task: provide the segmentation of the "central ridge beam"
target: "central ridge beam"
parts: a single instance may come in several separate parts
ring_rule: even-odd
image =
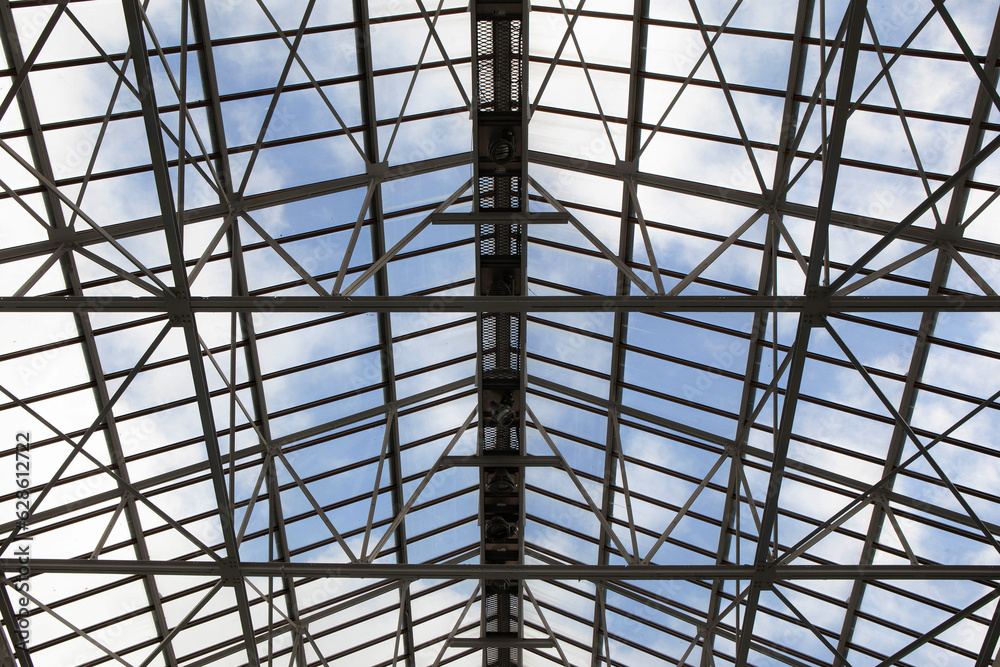
[[[495,464],[480,467],[479,521],[481,528],[481,563],[501,566],[522,565],[524,540],[524,465],[505,465],[507,459],[525,457],[525,350],[526,312],[505,308],[506,297],[521,298],[527,294],[526,247],[526,223],[566,222],[566,218],[549,214],[528,215],[526,154],[528,117],[526,98],[528,9],[524,1],[510,2],[475,0],[470,5],[473,70],[473,139],[474,193],[471,213],[439,213],[431,216],[435,224],[475,224],[478,347],[477,376],[479,407],[477,457],[498,457]],[[469,646],[482,647],[482,667],[511,667],[522,664],[524,592],[519,580],[502,577],[484,577],[481,583],[481,637]]]

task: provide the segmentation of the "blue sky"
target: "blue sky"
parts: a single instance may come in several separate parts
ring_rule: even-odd
[[[642,174],[704,183],[734,195],[712,200],[641,182],[635,190],[667,292],[755,213],[757,170],[772,187],[796,3],[744,2],[715,48],[744,131],[753,144],[749,156],[711,60],[705,60],[656,133],[651,133],[705,47],[687,2],[652,2],[639,141],[652,137],[637,164]],[[230,294],[232,276],[224,239],[209,252],[224,224],[236,224],[244,248],[249,290],[278,295],[315,295],[300,270],[331,291],[368,190],[361,186],[269,207],[252,204],[279,191],[364,174],[366,162],[340,127],[363,124],[349,4],[317,2],[298,53],[327,98],[325,102],[300,64],[292,65],[246,187],[252,221],[203,215],[185,226],[185,259],[211,256],[191,288],[198,295]],[[723,453],[717,442],[736,437],[753,320],[749,314],[632,315],[624,354],[621,432],[640,556],[645,554]],[[291,437],[286,457],[356,554],[360,549],[385,428],[383,414],[298,440],[300,431],[384,406],[377,320],[371,313],[337,317],[269,312],[253,316],[271,437]],[[896,223],[958,167],[977,80],[943,21],[935,17],[911,47],[947,54],[944,60],[905,54],[889,71],[908,121],[900,122],[888,79],[880,79],[848,124],[835,208],[841,214]],[[618,2],[591,0],[574,33],[590,70],[559,64],[540,95],[548,63],[531,64],[531,150],[612,166],[624,150],[632,21]],[[594,397],[558,402],[539,384],[531,384],[528,403],[599,506],[607,454],[612,314],[533,314],[527,331],[528,374]],[[812,331],[789,458],[869,484],[878,481],[893,432],[892,417],[829,334]],[[172,329],[114,409],[135,483],[207,460],[182,334]],[[97,410],[76,325],[68,315],[1,315],[0,383],[65,432],[87,429]],[[910,423],[926,444],[995,391],[1000,325],[996,312],[941,314]],[[116,73],[103,61],[31,72],[58,190],[75,203],[115,87]],[[394,167],[471,150],[470,67],[457,63],[461,92],[432,39],[404,113],[429,115],[401,123],[387,157],[393,122],[378,128],[379,157]],[[137,99],[123,87],[106,130],[80,209],[105,227],[159,215],[151,173],[118,173],[149,164]],[[214,47],[234,183],[240,183],[289,51],[275,37]],[[464,315],[392,314],[393,342],[399,399],[475,375],[475,327]],[[967,517],[929,465],[919,459],[895,480],[893,508],[909,548],[927,562],[995,564],[1000,558],[966,520],[950,520],[946,533],[924,503]],[[526,540],[570,561],[596,562],[601,526],[568,474],[534,468],[528,472]],[[113,515],[118,498],[95,499],[115,483],[79,458],[41,508],[63,512],[40,526],[35,557],[89,555]],[[389,294],[473,294],[475,262],[470,228],[431,225],[406,245],[386,270]],[[616,293],[619,272],[572,224],[529,229],[529,294]],[[479,541],[477,475],[456,467],[434,475],[405,522],[410,539],[454,522],[454,527],[408,546],[410,562],[429,560]],[[898,408],[915,342],[919,314],[866,314],[832,320],[834,328]],[[530,174],[613,253],[620,253],[621,208],[629,190],[614,176],[533,164]],[[998,423],[994,404],[931,451],[983,520],[1000,524],[993,486],[998,466],[990,451]],[[402,413],[398,420],[404,500],[410,496],[476,402],[470,386],[435,405]],[[690,642],[655,629],[655,623],[692,637],[694,625],[611,592],[608,630],[632,642],[610,640],[612,659],[627,664],[681,656]],[[471,163],[381,183],[384,247],[392,247],[473,175]],[[394,69],[415,64],[429,34],[422,18],[376,24],[371,41],[377,118],[399,117],[412,73]],[[356,661],[391,659],[400,593],[393,591],[312,624],[324,653],[374,641]],[[157,231],[86,246],[98,259],[73,251],[87,294],[147,295],[97,261],[136,271],[122,248],[171,285],[164,235]],[[726,459],[653,560],[658,563],[713,563],[731,461]],[[825,482],[807,472],[785,481],[780,498],[780,542],[789,547],[864,490]],[[986,592],[979,584],[931,584],[914,601],[889,585],[869,587],[861,611],[892,623],[927,629],[943,618],[935,599],[959,609]],[[768,231],[766,214],[740,235],[683,295],[756,293]],[[64,616],[82,626],[138,609],[130,622],[95,630],[94,638],[120,649],[156,635],[141,586],[119,582],[100,601],[63,605]],[[224,375],[206,362],[216,428],[236,430],[236,450],[255,447],[259,439],[229,398],[230,318],[200,313],[197,328]],[[90,316],[109,390],[116,391],[163,324],[116,328],[139,317],[96,312]],[[7,198],[0,201],[0,285],[10,295],[46,260],[43,253],[8,259],[47,233],[25,210]],[[214,545],[222,538],[212,488],[203,473],[189,486],[156,485],[150,498],[200,539]],[[293,485],[280,493],[294,559],[339,562],[347,558],[302,492]],[[592,584],[530,584],[553,630],[589,646],[592,630],[555,609],[593,620]],[[467,581],[418,597],[412,604],[417,644],[448,633],[473,589]],[[783,593],[820,628],[839,634],[850,586],[840,582],[805,582]],[[804,121],[787,201],[804,208],[817,205],[823,165],[807,159],[825,136],[818,108]],[[801,295],[805,273],[795,254],[809,253],[814,223],[793,211],[784,216],[776,280],[779,294]],[[766,596],[756,632],[827,663],[831,654],[813,634],[788,622],[791,612],[776,596]],[[270,32],[274,28],[255,1],[221,0],[207,6],[214,39]],[[747,438],[746,488],[759,504],[765,499],[775,400],[769,397]],[[858,295],[924,295],[940,250],[931,250],[853,292]],[[856,563],[872,512],[868,506],[795,561]],[[191,653],[239,631],[232,592],[226,587],[198,618],[218,609],[222,617],[186,628],[174,644],[179,653]],[[120,4],[96,0],[70,7],[108,54],[127,48]],[[869,3],[880,45],[899,46],[929,9],[917,3]],[[785,313],[767,321],[755,404],[793,343],[797,318]],[[996,256],[960,251],[972,269],[954,264],[944,286],[973,295],[998,286]],[[996,4],[970,1],[949,3],[949,10],[977,54],[986,51]],[[552,58],[567,25],[557,2],[543,2],[532,12],[531,54]],[[210,134],[195,54],[189,54],[187,152],[197,159]],[[833,279],[878,239],[864,228],[836,225],[829,236]],[[98,54],[65,16],[42,52],[41,64]],[[700,583],[662,582],[641,585],[685,613],[708,608],[709,589]],[[180,42],[180,2],[153,0],[147,13],[159,43],[169,49]],[[186,208],[217,205],[220,197],[203,162],[184,168]],[[469,57],[468,15],[452,11],[436,24],[449,59]],[[854,641],[886,656],[913,639],[863,620]],[[241,558],[267,559],[267,502],[254,507]],[[148,538],[153,557],[172,558],[197,553],[197,546],[168,526]],[[97,582],[41,574],[33,591],[50,604]],[[39,651],[39,660],[68,665],[100,653],[75,637]],[[978,646],[995,603],[941,638],[961,648]],[[302,583],[299,604],[332,600],[368,582]],[[235,475],[238,525],[262,469],[257,453]],[[745,497],[739,514],[743,538],[728,559],[751,564],[758,533]],[[392,516],[389,469],[382,468],[371,542],[378,542]],[[36,483],[52,475],[70,446],[57,442],[39,447],[33,462]],[[362,227],[351,256],[345,289],[372,260],[372,225]],[[19,7],[14,11],[26,51],[52,8]],[[617,468],[610,503],[619,540],[631,547],[621,474]],[[279,26],[295,35],[306,2],[266,2]],[[964,664],[966,656],[934,644],[910,656],[911,664]],[[907,562],[895,527],[886,522],[876,563]],[[49,430],[7,402],[0,421],[46,440]],[[125,520],[113,523],[106,558],[135,558]],[[876,270],[915,253],[923,244],[897,239],[866,268]],[[969,214],[996,185],[997,159],[977,170]],[[32,175],[2,153],[0,179],[15,190],[37,184]],[[0,122],[8,147],[30,160],[14,106]],[[859,59],[855,98],[879,75],[879,55],[869,48]],[[996,243],[995,206],[968,225],[966,236]],[[637,228],[631,253],[642,281],[655,284],[646,247]],[[370,2],[373,18],[418,12],[416,1]],[[181,620],[206,590],[193,590],[166,605],[170,622]],[[242,407],[255,410],[242,350],[234,363]],[[705,23],[718,26],[734,4],[715,0],[697,3]],[[178,103],[164,67],[152,58],[159,104]],[[69,631],[41,613],[34,618],[38,645]],[[813,44],[806,61],[804,95],[819,83],[821,48]],[[846,2],[826,2],[826,47],[843,20]],[[40,295],[67,287],[57,264],[27,294]],[[705,437],[670,432],[639,413],[683,423]],[[551,453],[536,428],[527,433],[529,453]],[[107,463],[107,440],[98,433],[86,449]],[[162,595],[196,583],[157,577]],[[181,130],[175,109],[160,116],[174,138]],[[586,652],[562,642],[572,665],[589,660]],[[138,508],[144,529],[163,523],[147,507]],[[455,453],[475,452],[474,428],[458,444]],[[877,664],[866,652],[851,649],[851,665]],[[32,193],[24,203],[44,219],[44,201]],[[417,662],[432,664],[440,645],[420,650]],[[371,622],[343,630],[337,626],[370,612]],[[255,228],[257,224],[293,260],[290,264]],[[179,148],[165,132],[166,155],[176,159]],[[180,55],[170,53],[166,63],[178,78]],[[571,39],[560,58],[580,61]],[[265,626],[265,603],[257,603],[254,623]],[[278,462],[278,481],[291,484],[290,470]],[[532,653],[525,664],[559,663]],[[94,119],[76,128],[57,123],[78,118]],[[149,648],[122,657],[140,664]],[[934,229],[930,211],[915,226]],[[371,279],[354,294],[375,294]],[[753,664],[774,664],[752,650]],[[479,620],[478,603],[462,623]],[[537,195],[532,210],[551,210]],[[834,73],[823,95],[837,92]]]

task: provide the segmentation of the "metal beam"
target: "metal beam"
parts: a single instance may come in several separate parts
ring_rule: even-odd
[[[937,312],[928,312],[922,316],[898,408],[904,422],[909,423],[913,415],[918,394],[917,384],[921,383],[931,348],[928,339],[933,336],[937,325]],[[982,127],[992,109],[991,96],[981,86],[970,115],[970,127],[967,133],[960,164],[964,164],[980,150],[984,137]],[[849,597],[837,651],[845,655],[852,640],[866,588],[864,582],[856,582]],[[875,503],[859,561],[861,568],[870,565],[874,560],[886,517],[886,504]],[[968,201],[969,191],[963,182],[956,186],[943,226],[960,234]],[[882,474],[883,478],[900,464],[907,439],[903,428],[897,424],[894,428]],[[947,252],[938,252],[932,273],[928,295],[936,295],[945,284],[951,265],[951,258]],[[997,75],[997,61],[1000,56],[1000,12],[998,12],[986,58],[985,70],[995,83]],[[884,492],[891,492],[897,476],[891,476],[884,485]],[[843,667],[846,663],[839,655],[834,658],[834,667]],[[965,180],[971,179],[971,173]]]
[[[450,213],[446,212],[434,213],[429,216],[432,224],[445,225],[488,224],[492,225],[549,224],[567,224],[569,220],[566,214],[558,212],[481,212],[474,213]]]
[[[226,296],[192,297],[183,300],[167,297],[94,297],[72,296],[0,297],[0,312],[63,312],[72,311],[173,313],[189,305],[192,312],[341,312],[345,313],[392,312],[469,313],[492,309],[508,312],[674,312],[760,312],[873,313],[949,311],[994,312],[1000,309],[1000,297],[958,294],[919,296],[832,296],[822,299],[793,296],[750,295],[716,296],[679,295],[675,296],[474,296],[328,296]]]
[[[712,185],[641,171],[634,174],[636,184],[734,205],[756,210],[766,205],[773,205],[779,214],[806,220],[815,220],[819,212],[816,207],[790,201],[770,202],[766,195],[723,186]],[[900,228],[896,222],[842,211],[829,211],[829,225],[870,233],[879,238],[891,232],[901,239],[924,244],[934,242],[937,234],[936,230],[907,225]],[[620,179],[621,175],[614,165],[546,153],[530,151],[531,163],[613,179]],[[987,256],[996,255],[996,244],[963,237],[957,241],[963,249],[972,252],[981,252]]]
[[[632,41],[630,59],[628,103],[628,115],[623,159],[625,163],[635,162],[641,149],[641,138],[637,126],[641,118],[644,96],[644,80],[638,74],[645,68],[648,31],[642,20],[649,15],[649,0],[634,0],[632,19]],[[620,312],[614,314],[609,374],[608,406],[621,404],[623,392],[620,381],[625,375],[626,344],[629,320],[628,313]],[[601,511],[605,517],[612,517],[615,495],[613,486],[616,479],[616,461],[623,461],[616,453],[621,454],[620,426],[612,417],[609,409],[606,427]],[[591,650],[591,667],[600,667],[602,648],[608,653],[610,644],[607,640],[606,589],[598,586],[594,608]],[[619,255],[624,263],[631,262],[635,228],[632,222],[636,208],[629,187],[623,187],[622,210],[619,219]],[[610,537],[602,524],[599,530],[597,563],[603,565],[609,564],[609,547]],[[629,296],[632,282],[621,271],[616,274],[616,296]],[[610,665],[611,656],[604,654],[603,661]]]
[[[354,0],[353,9],[357,25],[354,35],[358,71],[361,78],[359,85],[362,118],[364,122],[363,141],[366,161],[374,165],[381,161],[377,127],[378,119],[375,97],[374,67],[372,60],[372,29],[368,1]],[[381,377],[384,384],[383,398],[386,405],[397,405],[396,375],[390,313],[384,312],[377,314],[376,326],[379,347]],[[398,516],[403,509],[404,503],[403,479],[398,419],[390,419],[386,423],[388,448],[387,459],[391,487],[390,496],[393,516]],[[379,178],[371,198],[369,212],[372,227],[370,233],[371,255],[374,260],[386,255],[386,243],[382,182]],[[415,644],[409,586],[400,589],[400,611],[397,641],[401,638],[405,665],[411,667],[415,665]],[[401,520],[395,529],[396,563],[408,563],[408,544],[406,522]],[[384,265],[373,276],[374,294],[382,296],[390,294],[387,269]],[[388,170],[388,159],[384,166]]]
[[[143,21],[144,10],[137,0],[123,0],[122,4],[131,49],[137,56],[133,61],[149,152],[154,174],[160,213],[162,217],[174,284],[173,291],[179,307],[175,314],[176,322],[183,330],[199,411],[207,457],[211,467],[213,487],[228,561],[231,565],[225,573],[220,570],[219,577],[239,576],[239,552],[233,524],[225,510],[229,505],[208,385],[194,315],[183,303],[189,292],[183,252],[183,226],[177,216],[173,198],[173,190],[159,123],[159,114],[146,43]],[[251,667],[257,667],[260,663],[256,645],[254,627],[245,586],[240,579],[232,585],[239,613],[246,655]]]
[[[830,220],[838,179],[840,163],[858,59],[858,49],[864,30],[867,0],[852,0],[847,9],[848,28],[844,43],[840,74],[837,86],[838,96],[835,106],[827,149],[824,154],[822,177],[805,285],[807,300],[820,297],[824,293],[820,289],[823,259],[826,255]],[[754,561],[758,569],[766,568],[778,549],[777,526],[780,493],[788,450],[796,414],[796,408],[811,331],[813,324],[804,311],[800,316],[790,365],[779,425],[774,437],[774,453]],[[762,586],[760,576],[754,578],[747,598],[740,639],[736,649],[735,662],[740,665],[747,663]],[[775,532],[772,541],[772,528]]]
[[[52,183],[55,179],[30,80],[26,77],[17,93],[17,100],[23,120],[31,130],[28,142],[34,163],[39,172]],[[76,311],[74,318],[82,339],[82,351],[88,374],[92,378],[95,407],[99,412],[105,410],[111,400],[89,313]],[[7,27],[0,35],[7,61],[17,70],[23,70],[25,64],[15,23],[9,0],[0,0],[0,22]],[[149,559],[149,553],[135,499],[125,492],[123,507],[127,529],[135,545],[135,556],[141,560]],[[109,412],[106,419],[106,438],[110,463],[126,483],[130,481],[120,436],[113,412]],[[167,637],[168,628],[157,584],[153,576],[145,576],[142,583],[158,639]],[[46,191],[44,200],[50,225],[60,234],[72,233],[66,221],[62,204],[52,191]],[[75,258],[71,253],[64,253],[60,258],[60,265],[65,281],[74,295],[80,296],[84,294]],[[176,667],[178,661],[170,644],[163,649],[163,657],[169,667]],[[14,646],[23,667],[31,667],[32,661],[24,646]],[[39,45],[48,37],[41,36]],[[119,485],[119,494],[126,490]]]
[[[528,456],[494,454],[487,456],[450,456],[443,458],[440,468],[455,467],[557,467],[561,465],[560,458],[553,456],[542,456],[536,455]]]
[[[234,203],[239,199],[234,190],[227,138],[220,99],[213,43],[205,0],[193,0],[191,4],[193,33],[199,45],[199,63],[204,94],[210,102],[207,112],[211,149],[219,155],[215,169],[221,180],[220,204]],[[254,323],[249,313],[235,314],[247,344],[243,347],[244,361],[250,381],[253,414],[265,441],[271,442],[271,431]],[[263,450],[260,454],[262,465],[269,467],[263,474],[267,492],[269,544],[269,560],[273,556],[279,561],[291,560],[276,470],[272,458]],[[233,293],[240,296],[250,295],[239,227],[234,211],[229,211],[232,222],[225,235],[230,250]],[[285,606],[287,617],[294,627],[301,621],[294,579],[285,576],[279,582],[285,593]],[[272,594],[274,582],[270,580],[268,594],[268,624],[273,627]],[[306,664],[305,645],[300,641],[295,656],[301,666]],[[231,489],[235,488],[235,459],[231,456],[228,462]],[[230,394],[231,419],[235,419],[235,394]],[[227,511],[231,512],[236,500],[232,496]],[[234,386],[237,377],[228,377],[228,382]],[[235,445],[231,440],[230,451],[234,451]],[[235,435],[231,427],[230,439]],[[230,370],[235,370],[235,360]],[[229,515],[235,522],[235,514]]]
[[[994,656],[997,650],[997,646],[1000,641],[1000,605],[998,605],[993,614],[992,619],[983,641],[975,667],[990,667],[990,665],[995,665]]]
[[[737,429],[737,439],[730,470],[715,563],[722,564],[733,558],[730,551],[734,536],[741,533],[742,491],[743,475],[740,467],[745,456],[744,446],[748,443],[751,419],[758,391],[753,388],[760,378],[761,362],[766,346],[761,344],[767,325],[767,313],[760,311],[754,315],[749,344]],[[815,0],[804,0],[799,3],[791,52],[777,156],[771,190],[778,198],[777,202],[784,202],[788,170],[785,165],[793,159],[791,145],[796,134],[800,103],[798,97],[802,90],[808,50],[804,44],[805,36],[811,26]],[[779,214],[775,208],[769,214],[757,290],[758,295],[776,294],[776,272],[777,236],[775,228]],[[708,619],[716,617],[722,609],[723,589],[721,581],[714,581],[712,587],[707,615]],[[717,624],[704,640],[700,667],[711,667],[715,638],[720,634]],[[773,353],[777,351],[777,335],[773,334]],[[772,363],[772,373],[778,374],[777,365]],[[738,540],[736,552],[742,558]],[[757,509],[751,508],[755,518]],[[754,501],[748,496],[748,504]]]
[[[538,638],[540,639],[532,639],[513,637],[508,638],[500,637],[495,634],[487,638],[455,638],[450,641],[450,647],[459,648],[487,648],[491,647],[502,648],[549,648],[554,645],[552,639]]]
[[[242,561],[239,566],[244,577],[319,577],[353,579],[398,579],[407,581],[451,579],[466,580],[504,578],[535,580],[636,581],[645,580],[668,580],[687,581],[751,579],[762,572],[754,565],[645,565],[625,566],[603,565],[559,565],[395,563],[378,563],[256,562]],[[985,582],[1000,579],[1000,565],[873,565],[863,569],[853,565],[791,565],[777,564],[766,568],[766,575],[776,581],[864,580],[868,581],[963,580],[981,580]],[[151,574],[187,576],[219,576],[225,568],[218,561],[147,561],[60,559],[33,559],[31,572],[41,574]],[[0,572],[16,572],[19,566],[17,559],[1,558]]]

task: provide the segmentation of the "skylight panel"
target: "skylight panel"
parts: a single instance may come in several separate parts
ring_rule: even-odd
[[[568,224],[520,224],[522,294],[499,302],[521,321],[522,393],[512,405],[531,407],[524,449],[541,460],[516,466],[522,533],[514,562],[561,569],[558,577],[505,569],[497,575],[517,577],[523,665],[597,663],[830,664],[838,650],[853,663],[990,660],[996,608],[988,582],[998,561],[992,375],[997,281],[991,199],[997,175],[991,91],[976,70],[991,67],[995,3],[897,4],[818,3],[622,2],[537,2],[521,67],[531,78],[521,108],[520,202],[529,212],[567,213]],[[483,121],[473,75],[496,55],[470,48],[470,6],[462,2],[197,2],[25,4],[12,6],[20,49],[1,48],[9,92],[2,124],[0,271],[5,328],[0,368],[4,422],[32,432],[32,498],[37,500],[73,446],[94,431],[30,521],[37,596],[132,664],[140,664],[206,594],[207,603],[150,663],[185,667],[282,661],[433,664],[483,664],[481,624],[491,595],[453,567],[483,563],[485,477],[472,465],[478,428],[495,417],[477,407],[476,322],[486,304],[475,228],[431,223],[432,212],[477,211]],[[113,661],[33,602],[34,664]],[[56,12],[57,28],[24,78],[20,63]],[[807,566],[833,579],[799,580],[794,569]],[[11,507],[18,491],[9,481],[1,495]]]

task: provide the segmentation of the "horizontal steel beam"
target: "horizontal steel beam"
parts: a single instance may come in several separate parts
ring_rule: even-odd
[[[853,296],[831,297],[820,302],[801,296],[610,296],[595,295],[591,296],[351,296],[317,296],[295,297],[273,296],[220,296],[183,299],[164,297],[0,297],[0,312],[153,312],[177,314],[188,312],[425,312],[441,313],[482,312],[756,312],[764,311],[820,313],[829,312],[927,312],[950,311],[983,312],[1000,310],[1000,296],[951,295],[945,296]]]
[[[463,224],[516,225],[528,223],[533,224],[566,224],[569,220],[567,214],[559,212],[527,212],[513,211],[509,212],[446,213],[446,212],[432,214],[430,217],[432,224]]]
[[[250,212],[347,191],[366,188],[372,183],[373,175],[359,174],[330,180],[245,196],[240,201],[243,210]],[[470,163],[472,154],[467,152],[415,162],[390,166],[379,178],[383,181],[407,178],[462,166]],[[129,237],[163,230],[163,219],[161,215],[109,225],[104,229],[118,240]],[[0,263],[50,254],[59,247],[60,242],[51,239],[12,247],[0,248]],[[180,215],[184,223],[202,222],[224,217],[230,213],[230,205],[223,203],[189,208]],[[99,232],[88,227],[78,228],[70,239],[75,246],[82,246],[101,243],[105,240]],[[60,180],[56,185],[64,187],[72,184]],[[27,189],[18,193],[23,196],[35,190]],[[0,202],[8,196],[0,193]]]
[[[561,463],[558,457],[552,456],[491,455],[484,456],[453,456],[445,457],[441,462],[441,468],[456,467],[561,467]]]
[[[709,184],[640,171],[634,174],[636,183],[664,190],[737,205],[748,208],[757,209],[770,203],[765,195],[734,188]],[[531,151],[529,155],[532,163],[618,180],[623,176],[620,170],[613,165],[571,157]],[[898,221],[880,219],[843,211],[830,211],[829,222],[833,226],[868,232],[876,236],[882,236],[896,228]],[[996,257],[997,243],[961,237],[956,239],[948,239],[962,252],[970,252],[989,257]],[[816,207],[787,201],[773,202],[776,213],[806,220],[815,220],[818,214]],[[899,238],[923,244],[944,240],[937,229],[909,226],[899,233]],[[562,202],[568,206],[574,206],[573,202]],[[660,216],[653,216],[658,223]]]
[[[241,562],[238,567],[242,576],[277,577],[281,576],[405,580],[438,579],[478,580],[485,579],[621,581],[656,580],[760,580],[764,582],[818,580],[1000,580],[1000,565],[875,565],[864,567],[856,565],[776,565],[760,572],[754,565],[639,565],[635,566],[595,565],[400,564],[389,563]],[[31,573],[136,575],[148,573],[165,575],[216,576],[233,574],[231,569],[215,561],[148,561],[61,559],[33,559],[30,564]],[[16,572],[24,565],[15,558],[2,558],[0,562],[0,572]]]
[[[553,640],[546,638],[541,638],[531,639],[512,637],[498,637],[492,634],[491,636],[479,638],[456,638],[452,639],[449,645],[453,648],[504,648],[508,647],[517,648],[550,648],[554,646]]]

